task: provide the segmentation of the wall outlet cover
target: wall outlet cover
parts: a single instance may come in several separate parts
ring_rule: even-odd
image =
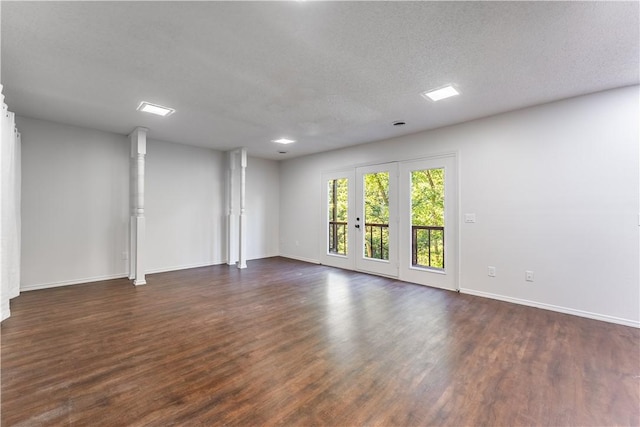
[[[496,275],[496,268],[492,266],[489,266],[488,269],[488,276],[493,277],[497,276]]]

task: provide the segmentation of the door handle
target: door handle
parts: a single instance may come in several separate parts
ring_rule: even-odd
[[[356,223],[355,228],[360,228],[360,226],[361,225],[357,224]]]

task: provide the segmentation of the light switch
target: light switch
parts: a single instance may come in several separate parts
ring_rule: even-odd
[[[467,223],[476,223],[476,214],[474,213],[468,213],[464,215],[464,222]]]

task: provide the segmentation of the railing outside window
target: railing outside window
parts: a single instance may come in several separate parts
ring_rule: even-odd
[[[412,226],[411,250],[413,266],[444,269],[444,227],[436,226]],[[365,257],[384,260],[389,260],[389,246],[388,224],[366,223],[364,241]],[[335,221],[329,221],[329,249],[331,253],[346,255],[346,232],[347,222]]]
[[[347,222],[335,221],[329,221],[329,252],[335,254],[346,255],[346,251],[347,245],[346,238],[347,234],[346,232]]]
[[[412,226],[412,266],[418,266],[427,267],[440,269],[444,269],[444,227],[434,226]]]
[[[365,257],[384,260],[389,260],[389,253],[388,244],[389,240],[388,231],[388,224],[365,223]]]

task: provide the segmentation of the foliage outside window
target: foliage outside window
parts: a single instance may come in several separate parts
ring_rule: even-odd
[[[328,219],[329,217],[328,231],[329,253],[343,255],[347,255],[347,237],[348,229],[347,225],[348,205],[348,181],[345,177],[341,179],[328,180]]]
[[[445,241],[444,243],[445,172],[443,168],[411,171],[411,228],[412,266],[440,269],[444,269]],[[367,258],[389,260],[389,172],[377,172],[363,175],[364,203],[363,256]],[[328,231],[329,253],[343,255],[347,255],[348,182],[347,178],[328,180],[328,219]]]
[[[389,223],[389,172],[378,172],[364,175],[364,217],[365,221],[364,252],[364,257],[385,260],[389,260],[389,231],[388,227]]]
[[[444,186],[445,174],[443,168],[411,171],[412,245],[412,265],[442,269],[444,268]]]

